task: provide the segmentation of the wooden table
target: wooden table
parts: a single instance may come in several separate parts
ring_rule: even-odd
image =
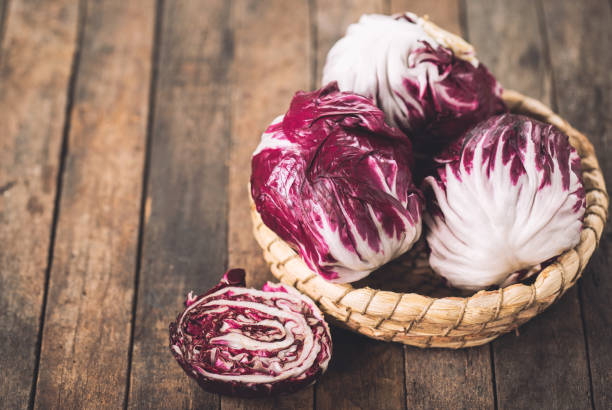
[[[317,385],[290,396],[254,401],[234,399],[204,392],[183,374],[168,350],[168,324],[181,308],[187,290],[203,291],[215,283],[227,267],[247,267],[249,285],[258,286],[272,278],[251,235],[246,184],[250,173],[249,157],[267,124],[286,109],[295,90],[317,88],[327,49],[361,13],[413,10],[466,37],[504,85],[544,101],[591,138],[608,182],[612,181],[612,75],[612,14],[609,0],[511,1],[344,0],[339,2],[271,0],[131,1],[1,0],[0,14],[0,408],[39,408],[329,408],[399,409],[410,408],[612,408],[612,243],[610,223],[580,283],[539,318],[486,346],[458,351],[424,350],[370,340],[335,328],[334,355],[328,372]]]

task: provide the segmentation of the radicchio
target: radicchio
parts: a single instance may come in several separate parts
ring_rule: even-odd
[[[412,153],[410,140],[400,131],[385,124],[384,115],[369,99],[355,94],[339,92],[336,84],[332,83],[322,89],[309,93],[297,92],[286,115],[279,117],[269,126],[253,156],[251,181],[252,197],[264,223],[272,230],[296,249],[310,268],[332,282],[343,283],[359,280],[385,263],[407,251],[420,236],[422,195],[413,183],[411,176]]]
[[[585,207],[585,194],[580,177],[580,158],[569,142],[568,137],[553,126],[520,115],[506,114],[493,117],[479,124],[467,132],[463,139],[447,149],[437,160],[441,165],[434,176],[429,176],[424,180],[428,213],[423,217],[428,228],[427,241],[431,249],[430,266],[455,287],[475,290],[495,285],[508,285],[537,270],[540,264],[576,245],[579,241]]]
[[[258,397],[293,392],[314,382],[326,369],[331,356],[331,338],[329,329],[320,311],[312,300],[287,285],[267,283],[261,291],[245,287],[245,272],[241,269],[234,269],[227,272],[219,284],[201,296],[188,295],[185,309],[170,326],[170,348],[175,358],[189,376],[193,377],[205,390],[228,395],[244,397]]]
[[[385,113],[388,123],[399,128],[413,138],[416,151],[429,154],[437,152],[473,125],[495,114],[506,111],[501,96],[501,87],[484,65],[479,63],[474,56],[472,47],[461,39],[410,13],[395,16],[363,15],[357,23],[350,25],[345,36],[336,43],[328,53],[322,80],[323,84],[336,80],[341,90],[354,92],[371,98]],[[467,52],[456,55],[449,47],[457,44]]]

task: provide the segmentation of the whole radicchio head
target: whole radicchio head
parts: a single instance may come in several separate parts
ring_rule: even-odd
[[[429,154],[439,152],[445,145],[461,135],[470,127],[492,115],[506,111],[501,96],[501,86],[483,65],[476,60],[471,46],[459,38],[410,13],[395,16],[363,15],[358,23],[350,25],[345,36],[336,43],[329,52],[323,72],[323,84],[332,81],[338,81],[340,90],[351,91],[371,98],[384,111],[389,124],[400,128],[412,138],[417,152]],[[455,54],[454,50],[463,50],[463,53]]]
[[[190,293],[186,302],[186,308],[170,326],[170,348],[175,358],[189,376],[193,377],[205,390],[228,395],[246,397],[268,396],[283,393],[289,393],[311,384],[325,371],[330,360],[332,347],[329,329],[320,311],[313,301],[290,286],[267,283],[261,291],[244,287],[245,272],[241,269],[234,269],[227,272],[219,284],[204,294],[197,297]]]
[[[311,269],[333,282],[343,283],[359,280],[380,266],[408,250],[419,237],[421,230],[421,192],[413,185],[410,168],[412,163],[411,142],[402,132],[385,124],[384,115],[369,99],[355,94],[339,92],[336,84],[332,83],[324,88],[310,93],[300,92],[296,94],[286,115],[276,118],[263,135],[261,143],[253,155],[251,184],[252,196],[258,211],[267,226],[296,249]]]
[[[463,139],[447,149],[438,159],[440,166],[434,176],[427,177],[424,182],[428,211],[424,218],[428,227],[427,240],[431,249],[430,266],[457,288],[480,289],[495,285],[508,285],[537,270],[540,264],[574,246],[579,242],[585,208],[585,194],[580,178],[580,158],[565,135],[553,126],[520,115],[506,114],[489,118],[468,131]]]

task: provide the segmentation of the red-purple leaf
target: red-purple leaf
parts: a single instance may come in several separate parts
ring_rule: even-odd
[[[328,327],[320,311],[312,300],[286,285],[268,283],[261,291],[244,287],[244,270],[236,269],[227,272],[219,284],[199,297],[189,296],[185,309],[170,326],[170,348],[175,358],[189,376],[193,377],[205,390],[233,396],[258,397],[293,392],[314,382],[326,369],[331,356],[331,338]]]
[[[420,235],[422,195],[413,183],[411,174],[412,156],[410,140],[399,130],[385,125],[383,113],[366,98],[355,94],[339,92],[336,84],[332,83],[322,89],[310,93],[300,92],[296,94],[286,115],[277,118],[267,130],[252,159],[251,191],[256,207],[266,225],[296,249],[311,268],[329,280],[342,283],[359,280],[380,266],[408,250]]]

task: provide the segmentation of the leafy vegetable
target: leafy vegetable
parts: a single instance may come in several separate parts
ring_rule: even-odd
[[[341,283],[359,280],[388,261],[407,251],[418,238],[421,231],[421,193],[413,184],[411,176],[412,153],[410,140],[400,131],[385,124],[384,115],[369,99],[355,94],[339,92],[336,84],[332,83],[322,89],[310,93],[300,92],[296,94],[286,115],[277,118],[265,132],[252,160],[251,186],[253,199],[265,224],[283,239],[295,247],[309,266],[328,280]]]
[[[425,179],[425,191],[428,198],[427,213],[424,218],[429,229],[427,240],[431,249],[430,263],[433,269],[448,280],[453,286],[469,289],[479,289],[494,285],[508,285],[535,271],[540,264],[576,245],[579,241],[585,207],[585,194],[580,178],[580,158],[565,135],[553,126],[520,115],[507,114],[493,117],[479,124],[466,133],[465,137],[436,158],[440,165],[436,174]]]
[[[328,327],[321,313],[312,300],[287,285],[267,283],[261,291],[245,287],[245,272],[241,269],[234,269],[227,272],[219,284],[201,296],[188,295],[185,309],[170,326],[170,347],[173,355],[188,375],[194,378],[205,390],[234,396],[253,397],[293,392],[314,382],[326,369],[331,356],[331,339]]]
[[[346,35],[335,44],[328,54],[323,73],[323,85],[333,80],[338,82],[340,90],[351,91],[371,98],[385,113],[388,123],[401,129],[413,139],[416,152],[435,153],[472,126],[494,114],[506,111],[501,97],[501,86],[483,65],[474,58],[473,49],[459,38],[439,29],[427,30],[432,24],[409,13],[401,16],[365,15],[356,23],[349,26]],[[458,57],[448,46],[459,42],[470,51]]]

